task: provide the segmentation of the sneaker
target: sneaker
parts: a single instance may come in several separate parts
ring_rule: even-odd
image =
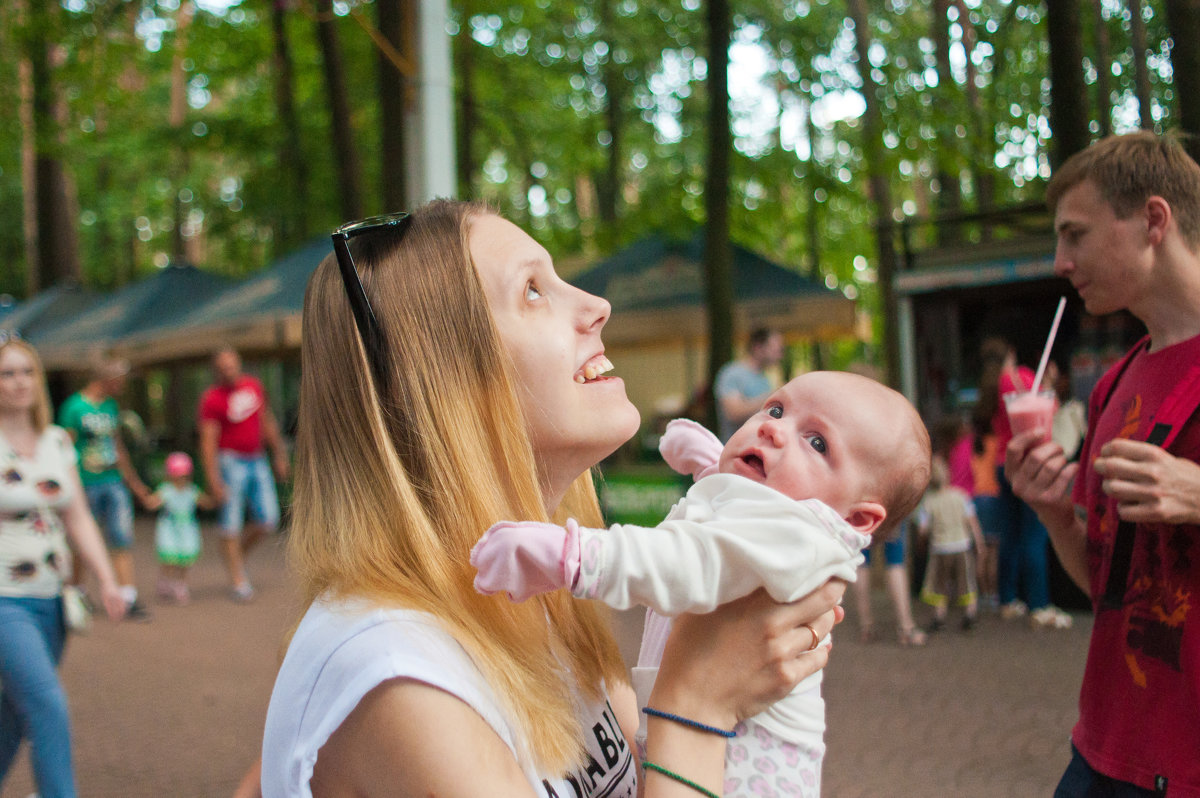
[[[1051,605],[1049,605],[1030,613],[1030,625],[1035,629],[1048,629],[1063,630],[1071,628],[1073,621],[1072,617],[1068,614]]]
[[[175,600],[175,596],[173,584],[171,580],[164,578],[159,578],[156,584],[156,595],[158,599],[167,602],[171,602]]]
[[[1028,608],[1026,604],[1018,599],[1001,606],[1000,611],[1000,616],[1002,620],[1009,621],[1021,618],[1027,614]]]
[[[945,621],[935,617],[928,625],[926,628],[928,633],[935,634],[943,629],[945,625]]]
[[[177,581],[172,586],[172,595],[174,602],[180,605],[187,605],[190,601],[190,591],[186,583],[182,581]]]
[[[153,614],[140,600],[136,599],[127,606],[125,617],[126,620],[137,622],[147,622],[151,620]]]
[[[961,629],[965,632],[969,632],[975,627],[976,619],[974,616],[964,615],[961,621]]]
[[[231,598],[234,602],[243,604],[248,603],[253,600],[255,593],[253,588],[249,582],[244,582],[231,588],[230,594]]]

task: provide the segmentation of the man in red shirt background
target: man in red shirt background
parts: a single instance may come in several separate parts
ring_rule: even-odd
[[[200,456],[205,470],[209,493],[219,505],[222,553],[229,573],[232,597],[239,602],[250,601],[255,593],[245,571],[244,556],[268,533],[277,529],[280,515],[275,480],[286,481],[289,471],[289,460],[279,426],[267,403],[263,386],[255,377],[243,373],[241,359],[236,351],[226,347],[213,356],[212,365],[216,381],[201,396],[198,415]],[[269,466],[264,447],[270,447],[272,458]]]

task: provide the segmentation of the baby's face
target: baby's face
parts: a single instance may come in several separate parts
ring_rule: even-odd
[[[856,503],[868,499],[877,502],[877,497],[866,496],[867,486],[877,484],[876,476],[887,465],[878,458],[880,440],[886,437],[896,418],[889,406],[890,397],[877,383],[857,375],[835,372],[812,372],[795,378],[767,398],[761,410],[749,419],[731,438],[722,451],[719,466],[720,472],[737,474],[764,484],[794,499],[820,499],[845,518]]]

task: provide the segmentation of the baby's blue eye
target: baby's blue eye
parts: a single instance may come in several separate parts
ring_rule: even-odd
[[[818,435],[814,435],[809,438],[810,445],[819,453],[823,454],[827,453],[827,444],[823,437]]]
[[[772,405],[766,409],[766,411],[770,417],[778,419],[783,417],[783,408],[779,405]]]
[[[526,286],[525,293],[525,297],[526,301],[534,301],[543,296],[541,292],[531,280]]]

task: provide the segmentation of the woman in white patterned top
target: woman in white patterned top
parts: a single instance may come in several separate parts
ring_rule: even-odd
[[[74,445],[64,429],[50,424],[50,409],[44,374],[35,350],[22,340],[6,335],[0,338],[0,686],[0,783],[8,772],[22,738],[29,739],[35,780],[41,796],[75,796],[66,698],[56,672],[65,637],[61,593],[64,578],[71,570],[69,542],[99,580],[101,600],[110,618],[120,619],[125,609],[100,533],[87,507],[78,476]]]

